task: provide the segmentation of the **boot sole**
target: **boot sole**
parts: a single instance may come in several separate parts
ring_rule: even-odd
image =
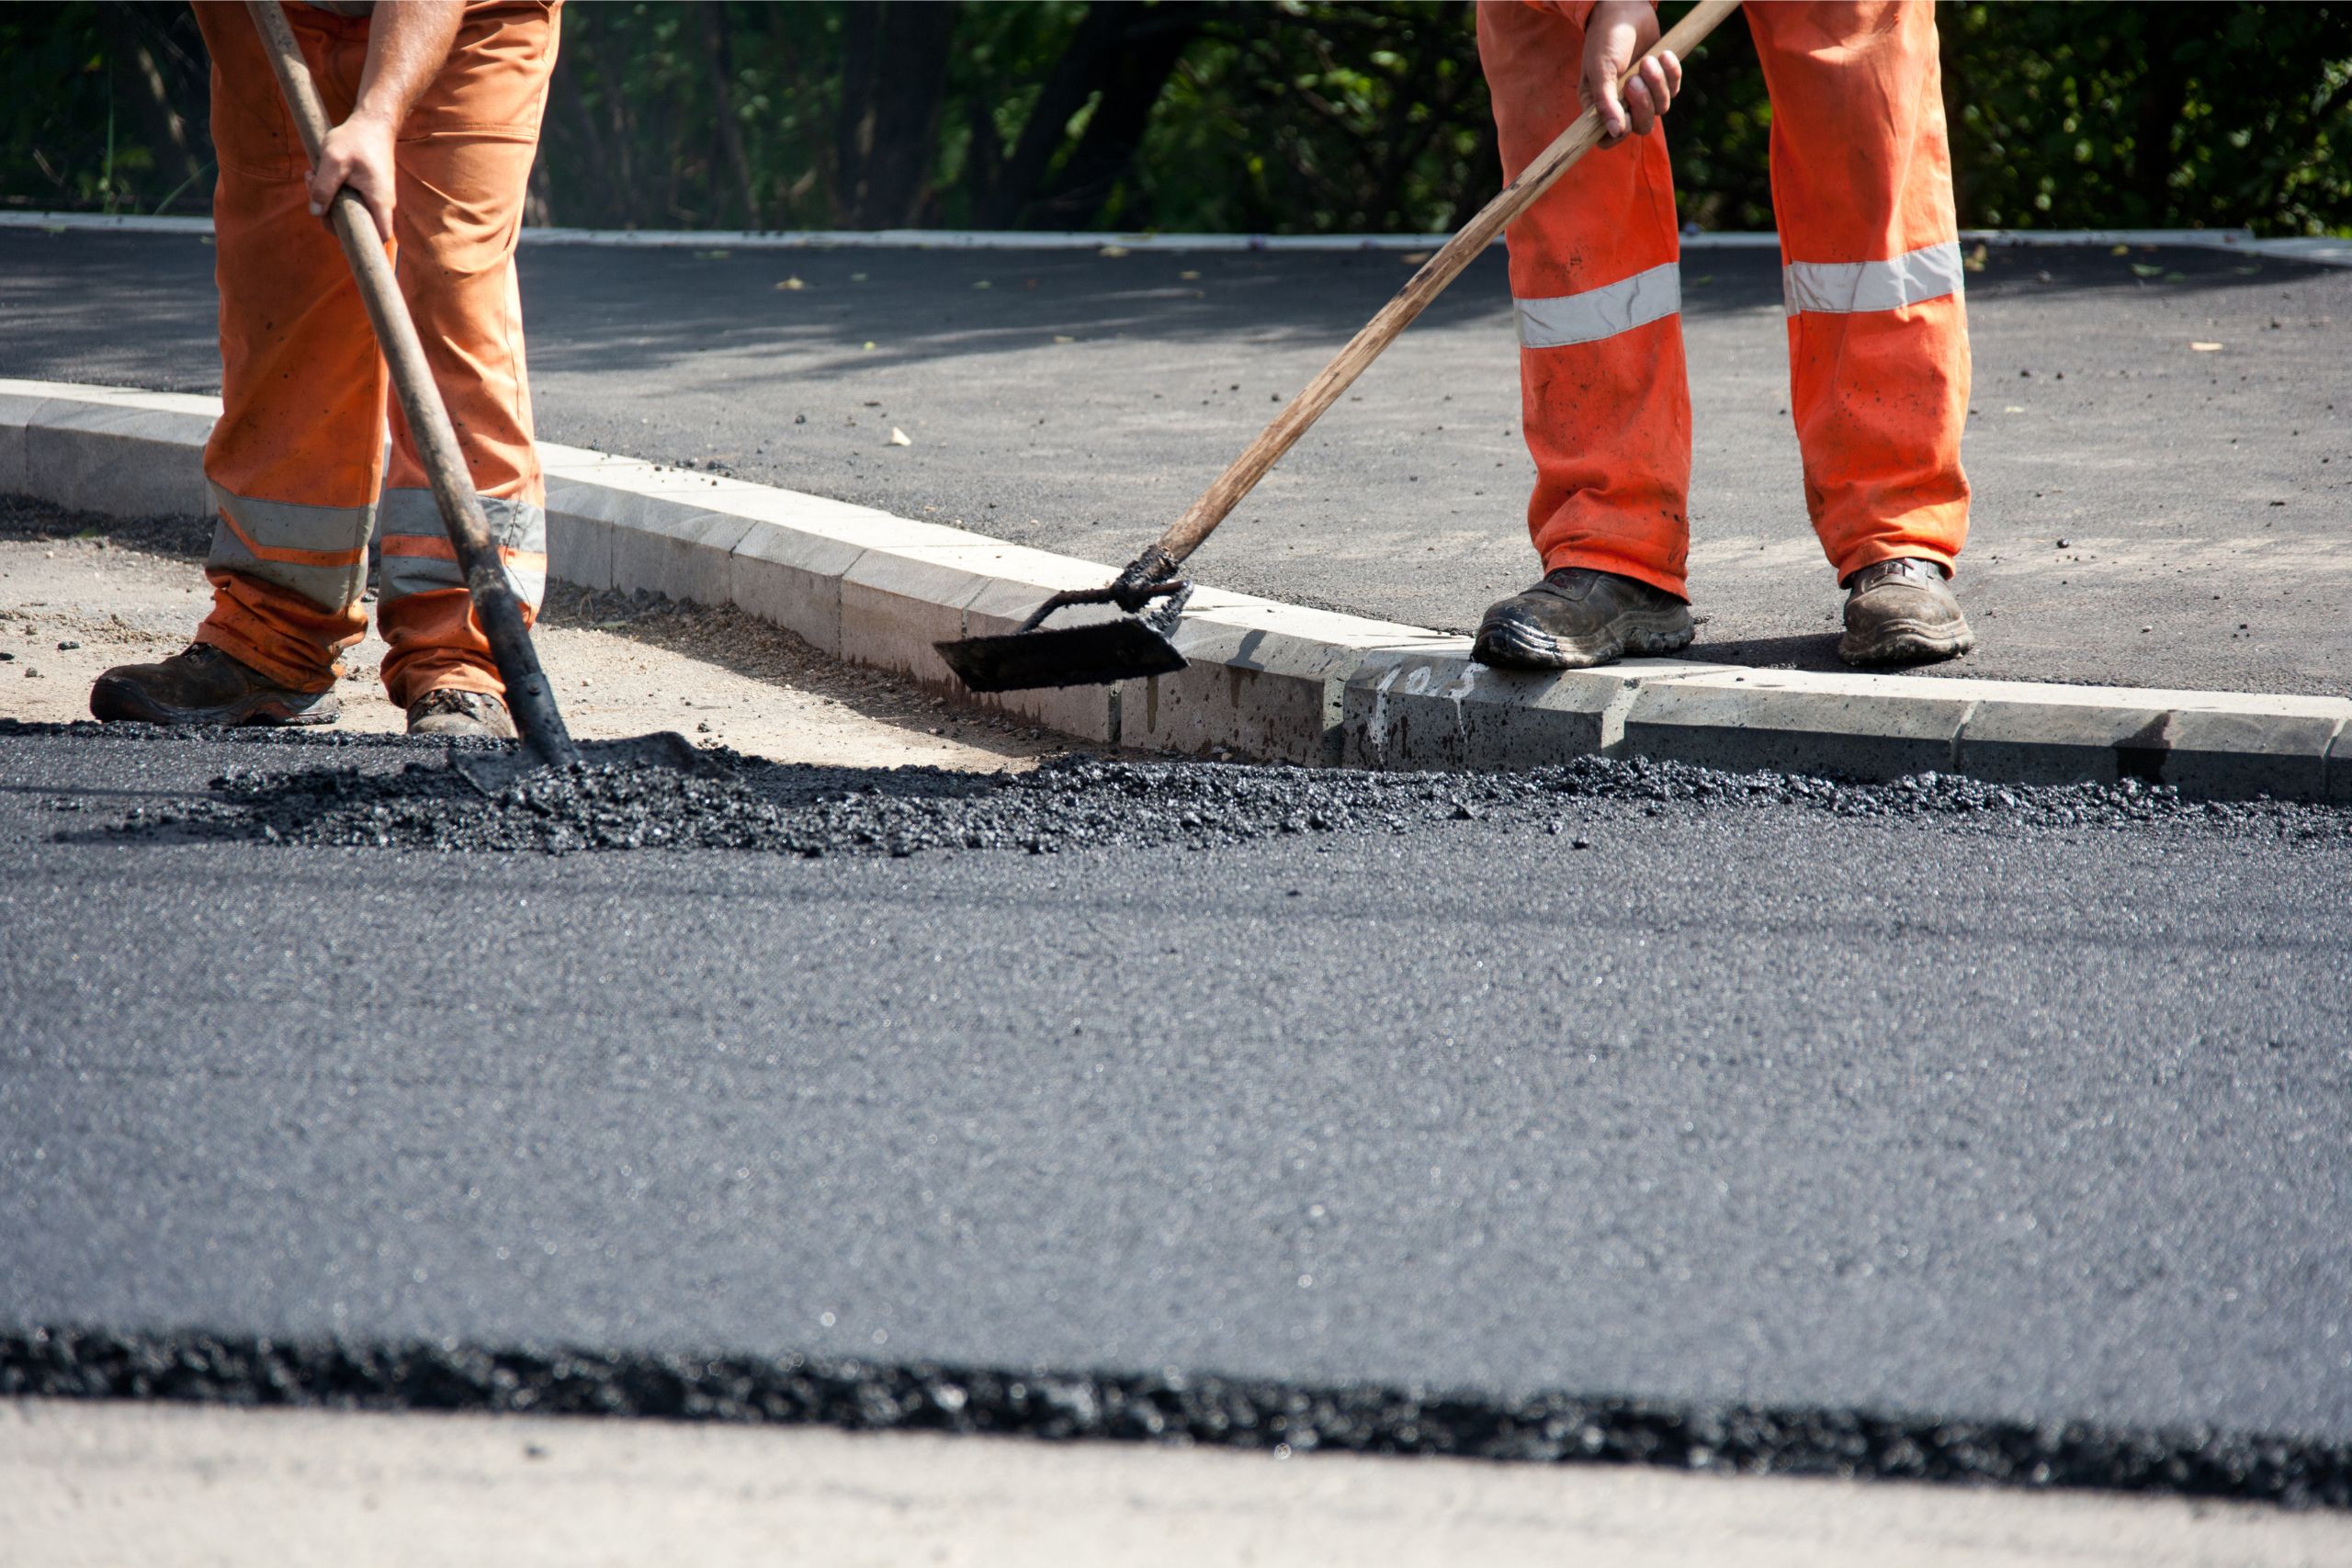
[[[325,725],[340,717],[339,700],[331,693],[310,694],[284,693],[256,694],[227,705],[198,709],[181,709],[156,702],[132,683],[101,677],[93,685],[90,700],[92,716],[105,722],[137,722],[170,727],[298,727]]]
[[[1852,666],[1870,666],[1933,662],[1957,657],[1973,649],[1976,641],[1973,629],[1964,624],[1956,628],[1938,628],[1917,622],[1894,622],[1868,639],[1859,639],[1849,631],[1841,637],[1837,650],[1841,660]]]
[[[1618,617],[1601,636],[1584,641],[1564,641],[1514,622],[1482,627],[1474,644],[1473,659],[1490,667],[1539,670],[1581,669],[1607,663],[1627,656],[1650,656],[1676,652],[1689,646],[1695,635],[1695,626],[1685,610],[1670,614],[1631,614]]]
[[[410,726],[407,730],[409,735],[442,739],[476,739],[494,740],[512,740],[519,738],[512,728],[497,728],[477,722],[443,726],[429,719],[423,723]]]

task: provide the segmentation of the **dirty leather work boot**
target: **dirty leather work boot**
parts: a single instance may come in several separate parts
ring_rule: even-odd
[[[1572,669],[1605,663],[1627,654],[1660,654],[1682,649],[1691,641],[1695,627],[1687,604],[1673,595],[1634,579],[1589,569],[1566,568],[1551,570],[1539,583],[1488,608],[1477,631],[1472,657],[1489,666],[1523,669]]]
[[[460,737],[511,739],[517,736],[507,707],[501,696],[469,691],[444,688],[430,692],[407,707],[408,733],[448,738]]]
[[[1849,594],[1844,609],[1845,629],[1838,652],[1846,662],[1860,665],[1923,662],[1948,659],[1968,651],[1974,644],[1974,636],[1938,563],[1917,558],[1895,558],[1860,570],[1845,581]]]
[[[285,687],[211,645],[198,643],[159,663],[119,666],[106,671],[93,683],[89,706],[95,717],[108,722],[142,722],[160,725],[292,726],[329,724],[339,716],[339,702],[331,692],[305,693]]]

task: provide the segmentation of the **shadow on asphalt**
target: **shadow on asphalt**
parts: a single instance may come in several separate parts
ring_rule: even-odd
[[[752,252],[655,252],[616,269],[598,252],[568,248],[524,254],[525,287],[562,295],[568,311],[582,311],[561,343],[534,347],[534,361],[561,370],[673,369],[712,347],[772,349],[788,357],[789,369],[766,378],[732,366],[729,383],[786,385],[910,364],[948,363],[1035,348],[1059,339],[1142,338],[1171,343],[1342,344],[1404,285],[1416,266],[1396,253],[1211,254],[1136,253],[1118,258],[1061,253]],[[2326,269],[2198,249],[1989,248],[1967,287],[1976,296],[2226,290],[2261,276]],[[1782,295],[1776,251],[1691,251],[1683,257],[1683,312],[1690,317],[1781,312]],[[1504,254],[1495,251],[1477,259],[1421,319],[1427,325],[1485,323],[1507,332],[1512,311]],[[690,304],[650,323],[634,303],[646,288]]]
[[[1852,669],[1836,655],[1840,634],[1834,631],[1820,634],[1759,638],[1709,640],[1702,636],[1679,656],[1691,660],[1757,667],[1823,671],[1849,671]]]
[[[1071,340],[1139,338],[1166,342],[1342,343],[1405,283],[1423,253],[1130,253],[727,250],[533,247],[520,253],[526,312],[548,327],[531,339],[535,367],[609,375],[623,395],[629,373],[675,370],[712,349],[773,351],[783,362],[772,375],[751,374],[737,357],[720,373],[732,389],[803,383],[909,364],[943,366]],[[211,248],[194,237],[0,232],[0,312],[8,318],[7,361],[12,375],[74,379],[93,374],[93,345],[129,339],[96,356],[101,373],[117,354],[140,367],[112,371],[118,379],[179,389],[217,388]],[[2327,271],[2306,264],[2192,248],[1992,247],[1967,283],[1972,295],[2211,292]],[[1684,312],[1692,318],[1781,309],[1776,252],[1691,250],[1683,257]],[[1488,321],[1506,331],[1511,310],[1504,256],[1498,249],[1480,257],[1423,318],[1428,323]]]

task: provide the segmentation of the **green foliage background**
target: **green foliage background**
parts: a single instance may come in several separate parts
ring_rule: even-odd
[[[1467,0],[1155,0],[1148,4],[1046,0],[878,6],[844,0],[670,3],[571,4],[532,204],[535,221],[632,227],[987,226],[1242,231],[1439,231],[1456,225],[1497,187],[1494,144]],[[2352,232],[2352,4],[1945,4],[1939,14],[1962,223],[1988,227],[2247,226],[2265,233]],[[19,208],[202,212],[211,186],[203,56],[190,16],[178,5],[74,2],[0,6],[0,202]],[[1746,29],[1733,23],[1700,51],[1670,124],[1686,217],[1711,229],[1769,229],[1769,102]]]

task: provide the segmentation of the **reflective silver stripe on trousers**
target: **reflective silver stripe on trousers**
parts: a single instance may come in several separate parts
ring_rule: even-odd
[[[218,513],[207,566],[229,570],[288,590],[325,610],[341,610],[358,600],[366,584],[365,544],[372,527],[375,507],[334,507],[244,498],[208,482]],[[352,555],[348,565],[317,565],[269,560],[254,554],[238,531],[262,548]]]
[[[1915,250],[1892,260],[1854,263],[1792,263],[1783,267],[1785,309],[1790,317],[1803,312],[1844,313],[1887,310],[1963,292],[1964,271],[1959,243],[1953,241]]]
[[[507,560],[505,573],[511,590],[526,604],[537,607],[545,594],[546,513],[541,505],[483,496],[481,501],[494,542],[503,549],[525,552],[537,559]],[[379,597],[386,601],[421,591],[465,587],[463,574],[455,561],[434,556],[403,554],[386,548],[379,560]],[[430,490],[400,488],[383,491],[380,535],[388,540],[395,536],[424,537],[446,543],[448,536]]]
[[[1613,284],[1552,299],[1522,299],[1516,302],[1521,347],[1529,349],[1557,347],[1601,340],[1678,313],[1680,306],[1679,265],[1670,262]]]

